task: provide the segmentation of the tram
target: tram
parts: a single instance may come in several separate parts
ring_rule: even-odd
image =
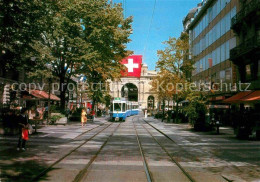
[[[139,107],[138,102],[135,102],[127,101],[123,99],[119,98],[115,98],[115,99],[111,101],[110,113],[110,117],[111,121],[125,121],[127,117],[134,115],[138,115],[139,113]]]

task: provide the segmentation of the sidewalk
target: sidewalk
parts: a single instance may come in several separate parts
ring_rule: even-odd
[[[216,134],[216,130],[211,131],[207,131],[203,132],[202,130],[203,133],[220,135],[231,135],[235,136],[234,133],[234,129],[232,127],[228,126],[221,126],[219,129],[220,133],[218,134]],[[188,123],[167,123],[163,122],[164,124],[164,125],[168,126],[166,125],[173,126],[178,126],[192,131],[193,130],[192,126]],[[152,117],[148,117],[144,120],[148,121],[152,121],[158,123],[162,123],[161,120],[162,119],[156,119]],[[202,131],[198,131],[199,134]]]
[[[77,140],[72,140],[77,136],[86,131],[96,127],[107,121],[106,118],[96,118],[94,122],[87,123],[87,125],[82,128],[80,122],[69,122],[67,126],[59,125],[52,125],[44,126],[38,129],[36,134],[29,135],[29,139],[26,144],[26,151],[17,151],[16,147],[18,140],[18,136],[0,136],[0,177],[0,182],[7,181],[24,181],[24,179],[30,179],[30,177],[38,173],[47,167],[61,156],[67,153],[73,148],[78,145]]]

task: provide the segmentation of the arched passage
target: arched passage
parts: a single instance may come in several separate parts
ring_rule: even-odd
[[[136,85],[132,83],[128,83],[124,85],[121,90],[121,96],[122,98],[126,98],[130,101],[133,101],[138,102],[138,89]]]

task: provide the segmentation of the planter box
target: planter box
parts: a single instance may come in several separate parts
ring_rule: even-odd
[[[67,117],[62,117],[64,118],[59,118],[61,119],[57,120],[55,124],[58,125],[66,125],[68,120]]]

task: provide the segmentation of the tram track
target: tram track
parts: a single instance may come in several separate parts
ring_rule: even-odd
[[[178,146],[178,147],[182,148],[182,147],[178,145],[175,141],[162,131],[151,124],[145,120],[143,118],[143,121],[155,130],[164,136],[169,140]],[[145,129],[154,139],[155,140],[157,140],[157,142],[161,147],[161,143],[153,136],[152,135],[150,131],[145,127],[143,125],[142,123],[142,125]],[[172,157],[174,156],[171,156],[171,159],[177,162],[176,165],[179,167],[181,167],[185,172],[185,169]],[[222,175],[221,176],[224,180],[229,182],[232,181],[233,181]],[[237,167],[233,165],[234,168],[240,171]],[[197,162],[201,162],[201,160],[197,159]],[[170,153],[165,151],[168,154],[166,155],[170,155]],[[164,150],[168,150],[163,146],[162,147],[166,149]],[[192,177],[187,173],[191,178],[192,180]],[[186,152],[186,153],[190,155],[190,154]],[[182,149],[182,150],[186,151],[183,149]],[[178,163],[178,166],[177,164]],[[193,180],[194,182],[194,179]]]
[[[102,126],[107,123],[109,122],[105,122],[99,125],[84,132],[80,134],[72,139],[70,140],[72,141],[77,139],[78,138],[91,131]]]
[[[176,160],[174,158],[170,153],[161,143],[162,142],[159,142],[147,128],[141,123],[140,123],[141,125],[149,134],[154,140],[163,150],[167,155],[169,158],[170,156],[171,161],[178,166],[178,167],[183,173],[191,182],[195,182],[195,181],[192,177],[183,167],[184,166],[180,166],[182,165]],[[153,128],[157,130],[158,132],[160,131],[160,133],[164,133],[162,132],[161,131],[154,127]],[[169,137],[169,139],[171,138],[165,134],[164,136],[166,135],[168,139]],[[172,138],[171,141],[173,141]]]
[[[74,179],[73,182],[78,182],[83,181],[86,176],[87,176],[89,167],[90,167],[95,160],[98,156],[102,150],[114,134],[117,130],[121,124],[122,123],[119,123],[114,130],[105,141],[99,149],[89,161],[86,165],[77,175]]]
[[[152,182],[154,181],[151,174],[147,161],[146,160],[146,156],[145,158],[143,147],[142,147],[140,139],[135,125],[134,120],[136,118],[138,118],[139,121],[139,117],[134,117],[132,120],[135,131],[138,144],[141,156],[142,156],[143,163],[146,175],[147,180],[148,182]]]
[[[145,120],[143,119],[144,122],[150,126],[155,130],[164,136],[170,141],[180,148],[184,153],[190,156],[194,159],[196,159],[197,162],[201,162],[197,157],[189,153],[179,145],[170,137],[165,133],[154,126]]]
[[[52,168],[53,170],[53,167],[72,154],[74,152],[91,140],[99,134],[103,132],[106,129],[112,125],[114,123],[110,123],[99,131],[94,134],[94,135],[87,139],[76,147],[75,147],[66,154],[61,157],[50,165],[45,169],[31,179],[31,181],[37,181],[43,176],[48,173]],[[84,132],[73,139],[71,140],[74,140],[80,136],[100,127],[104,125],[106,123],[104,123],[100,125]]]

